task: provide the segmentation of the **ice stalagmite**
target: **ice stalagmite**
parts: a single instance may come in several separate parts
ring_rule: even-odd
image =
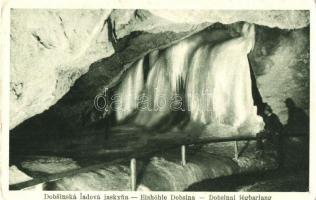
[[[223,42],[214,46],[208,45],[201,46],[194,54],[190,68],[187,81],[187,100],[192,120],[200,122],[204,124],[223,124],[228,125],[245,130],[245,131],[255,133],[262,129],[263,123],[261,118],[257,115],[256,108],[253,104],[250,71],[247,55],[253,47],[255,39],[254,25],[244,24],[241,32],[241,36]]]
[[[116,104],[116,117],[118,121],[122,120],[132,113],[137,107],[138,103],[139,96],[142,90],[144,85],[143,68],[143,59],[139,59],[141,60],[136,61],[125,74],[126,74],[121,84],[118,89],[117,93]]]

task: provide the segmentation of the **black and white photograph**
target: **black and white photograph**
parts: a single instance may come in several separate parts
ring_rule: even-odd
[[[146,9],[134,7],[130,9],[110,8],[89,9],[33,8],[10,8],[10,54],[9,79],[8,187],[9,191],[127,191],[148,192],[152,191],[177,192],[310,192],[310,36],[310,10],[268,9],[262,10],[220,9]],[[42,199],[74,199],[57,192]],[[194,196],[178,194],[170,200],[195,200]],[[144,195],[137,199],[146,200],[164,200],[163,196]],[[230,200],[236,197],[226,195],[210,197],[209,200]],[[96,197],[81,195],[80,199],[93,199]],[[272,199],[262,195],[259,200]]]

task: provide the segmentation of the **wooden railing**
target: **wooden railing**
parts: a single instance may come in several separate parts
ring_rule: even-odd
[[[187,163],[186,152],[186,145],[193,145],[213,143],[226,142],[234,142],[234,158],[238,159],[239,154],[238,145],[238,141],[244,141],[257,140],[257,137],[253,136],[234,136],[236,137],[216,138],[203,138],[196,140],[188,141],[184,141],[171,145],[168,147],[163,149],[150,151],[143,153],[139,153],[139,152],[117,159],[90,166],[59,173],[49,175],[32,179],[32,180],[27,181],[10,185],[9,188],[11,190],[19,190],[34,186],[40,184],[55,181],[61,179],[65,177],[72,176],[81,173],[89,172],[89,171],[104,167],[105,166],[125,162],[128,160],[130,161],[130,166],[131,176],[130,174],[131,191],[136,191],[137,187],[137,174],[136,165],[137,159],[153,156],[152,155],[159,153],[163,150],[165,150],[177,148],[181,147],[181,163],[184,167]],[[292,135],[287,137],[306,137],[306,135]]]

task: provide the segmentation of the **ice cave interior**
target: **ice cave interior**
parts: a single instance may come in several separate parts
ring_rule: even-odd
[[[10,103],[10,169],[12,184],[18,183],[22,180],[34,180],[53,174],[82,169],[105,162],[111,162],[109,166],[103,166],[45,183],[41,187],[50,190],[129,190],[129,158],[141,157],[138,163],[140,177],[137,190],[183,190],[193,188],[197,190],[204,187],[201,181],[239,173],[273,169],[277,167],[275,149],[271,147],[265,156],[255,154],[255,141],[239,141],[239,147],[244,153],[237,159],[232,158],[235,142],[244,138],[254,138],[265,126],[263,109],[267,103],[284,126],[290,125],[286,99],[309,116],[309,21],[307,11],[286,11],[256,12],[202,11],[194,15],[179,12],[136,10],[90,11],[39,11],[35,14],[29,11],[16,9],[12,11]],[[287,138],[284,146],[291,152],[285,156],[289,166],[308,161],[308,138]],[[187,145],[188,163],[185,168],[179,163],[180,147],[183,143]],[[304,135],[307,129],[291,128],[291,135]],[[51,22],[44,26],[39,15]],[[189,21],[183,22],[181,15]],[[303,185],[308,183],[302,177]],[[71,22],[71,16],[75,18],[75,22]],[[112,162],[120,159],[119,164]]]

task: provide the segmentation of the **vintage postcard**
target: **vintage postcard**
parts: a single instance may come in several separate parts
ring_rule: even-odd
[[[6,1],[2,3],[1,60],[1,198],[8,200],[14,199],[147,200],[240,200],[315,199],[315,184],[313,180],[315,164],[313,152],[315,142],[313,122],[315,102],[313,89],[316,84],[312,77],[315,34],[313,20],[315,5],[313,1],[156,1],[116,1],[55,1]]]

